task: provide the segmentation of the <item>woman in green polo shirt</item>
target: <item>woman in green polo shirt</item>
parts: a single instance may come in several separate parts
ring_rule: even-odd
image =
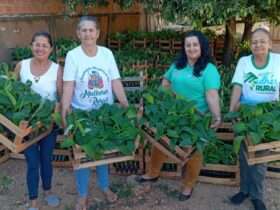
[[[216,127],[220,124],[221,120],[218,91],[220,87],[220,76],[215,65],[211,63],[211,55],[207,38],[199,31],[189,31],[184,38],[181,52],[177,60],[173,63],[165,74],[161,85],[166,88],[171,88],[175,93],[195,102],[196,102],[196,108],[202,112],[210,111],[213,116],[213,122],[212,127]],[[198,178],[202,164],[203,158],[202,153],[196,152],[186,164],[186,172],[183,178],[183,188],[178,200],[184,201],[190,198],[194,187]],[[144,182],[152,182],[158,179],[162,165],[168,158],[156,148],[154,146],[152,149],[150,165],[148,171],[145,175],[137,177],[137,181],[141,183]]]

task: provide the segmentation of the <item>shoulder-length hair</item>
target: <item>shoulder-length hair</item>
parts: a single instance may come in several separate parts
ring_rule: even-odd
[[[178,69],[182,69],[186,67],[188,63],[188,59],[185,50],[185,39],[189,37],[193,37],[193,36],[197,37],[200,45],[201,51],[201,55],[194,65],[193,74],[196,78],[197,77],[201,76],[201,73],[206,67],[209,62],[213,63],[211,56],[211,51],[209,47],[209,43],[207,38],[206,37],[202,32],[198,31],[189,31],[191,32],[187,32],[183,40],[182,39],[182,44],[181,51],[179,55],[175,61],[176,68]]]

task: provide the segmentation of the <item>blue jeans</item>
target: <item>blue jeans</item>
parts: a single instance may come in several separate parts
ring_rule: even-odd
[[[52,156],[56,141],[57,133],[56,131],[52,131],[50,134],[41,140],[36,144],[32,145],[25,150],[24,153],[26,159],[27,167],[27,184],[29,196],[30,201],[38,198],[39,175],[39,171],[42,181],[42,186],[44,191],[51,190],[51,184],[53,172],[52,161]]]
[[[88,195],[88,190],[90,178],[92,171],[90,168],[86,168],[84,169],[79,169],[74,171],[76,179],[76,184],[78,193],[80,198],[86,198]],[[109,184],[109,178],[108,165],[102,165],[96,167],[97,179],[97,183],[100,189],[104,192],[104,191],[108,190]]]

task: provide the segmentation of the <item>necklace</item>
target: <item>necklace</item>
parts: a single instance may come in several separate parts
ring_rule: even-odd
[[[34,59],[32,59],[31,62],[31,73],[36,84],[37,83],[40,81],[41,76],[43,76],[47,71],[51,64],[48,60],[47,63],[39,65],[38,66],[38,62],[37,61],[37,65]],[[35,72],[32,72],[32,69],[35,68],[34,70],[36,70]],[[35,73],[36,71],[37,73],[35,74],[39,74],[39,76],[34,75]]]

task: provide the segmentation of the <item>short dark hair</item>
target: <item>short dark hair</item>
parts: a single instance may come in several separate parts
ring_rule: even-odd
[[[194,65],[193,75],[197,77],[201,76],[201,73],[206,67],[209,62],[213,63],[213,61],[211,55],[211,51],[209,47],[209,43],[207,38],[206,37],[202,32],[193,30],[194,31],[191,31],[187,32],[182,41],[181,51],[177,59],[175,60],[175,64],[177,69],[181,69],[185,68],[188,63],[188,59],[185,50],[185,40],[186,38],[194,36],[197,37],[200,45],[201,51],[201,55]]]
[[[49,32],[43,31],[38,32],[34,33],[32,37],[31,44],[34,42],[37,37],[42,36],[48,39],[48,41],[51,47],[53,47],[53,43],[52,38]]]
[[[272,38],[271,34],[267,29],[263,28],[258,28],[254,30],[253,30],[251,34],[251,38],[255,33],[260,32],[262,32],[266,34],[269,38],[269,40],[272,40]]]
[[[89,21],[94,22],[97,29],[100,29],[99,21],[98,21],[97,17],[93,16],[81,16],[77,25],[77,29],[80,29],[81,25],[82,22],[85,21]]]

